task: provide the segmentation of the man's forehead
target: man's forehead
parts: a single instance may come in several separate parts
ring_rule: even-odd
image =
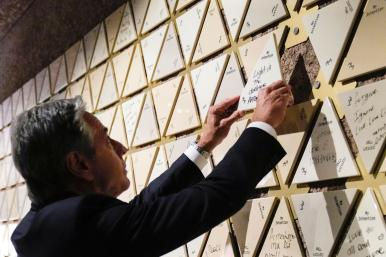
[[[83,117],[84,121],[91,127],[97,129],[102,129],[104,130],[105,128],[101,122],[99,121],[97,117],[92,114],[88,112],[84,112]]]

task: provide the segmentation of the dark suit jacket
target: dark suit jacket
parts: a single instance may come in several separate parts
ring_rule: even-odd
[[[274,138],[262,130],[255,128],[247,128],[236,143],[206,179],[196,165],[183,155],[165,172],[130,202],[126,203],[111,197],[97,194],[76,196],[60,200],[40,208],[33,207],[16,229],[12,236],[12,241],[20,257],[73,257],[77,256],[104,257],[139,256],[150,257],[159,256],[191,240],[212,228],[239,210],[250,196],[259,180],[268,173],[285,154],[284,150]]]

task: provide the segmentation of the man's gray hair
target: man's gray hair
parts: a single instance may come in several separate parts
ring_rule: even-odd
[[[32,201],[37,204],[43,204],[54,200],[59,197],[68,193],[69,187],[72,177],[68,171],[66,165],[66,155],[72,151],[77,151],[88,156],[92,157],[94,152],[91,135],[86,123],[83,119],[83,115],[85,111],[85,104],[80,96],[74,98],[54,101],[38,105],[31,109],[20,114],[12,123],[11,133],[12,155],[15,166],[19,171],[25,180],[29,190],[29,195]]]

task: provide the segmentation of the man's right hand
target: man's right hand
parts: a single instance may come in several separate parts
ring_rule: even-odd
[[[267,123],[273,127],[273,128],[277,128],[283,121],[285,117],[286,111],[288,106],[293,104],[294,100],[291,90],[290,86],[284,82],[280,80],[275,82],[270,85],[265,87],[258,92],[258,96],[255,110],[254,111],[252,119],[252,122],[257,121],[261,121]]]

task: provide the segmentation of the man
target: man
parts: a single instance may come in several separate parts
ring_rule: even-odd
[[[233,109],[239,97],[232,98],[212,107],[209,112],[207,123],[198,142],[192,146],[166,171],[156,179],[128,204],[114,198],[128,188],[129,182],[126,176],[125,163],[122,157],[127,151],[120,143],[108,137],[106,128],[91,114],[84,111],[84,107],[80,98],[56,101],[37,106],[19,116],[12,126],[12,152],[15,165],[26,181],[32,203],[31,209],[18,226],[12,236],[12,240],[19,257],[30,257],[119,256],[149,257],[160,256],[191,240],[215,226],[239,210],[244,204],[260,179],[270,171],[285,153],[276,139],[274,130],[283,120],[288,106],[293,98],[289,87],[281,80],[260,91],[256,107],[254,111],[251,125],[243,133],[235,144],[207,178],[203,176],[199,168],[203,157],[200,152],[213,150],[227,135],[232,124],[244,114]]]

